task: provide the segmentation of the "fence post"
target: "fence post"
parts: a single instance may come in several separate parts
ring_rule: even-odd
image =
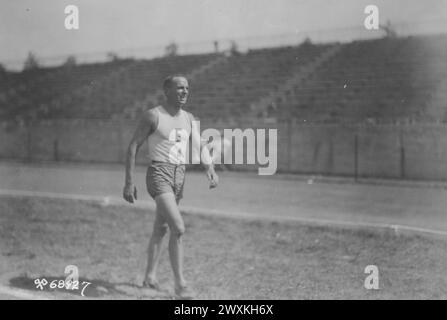
[[[354,139],[354,174],[355,182],[359,181],[358,180],[358,132],[355,132]]]
[[[59,148],[58,139],[55,139],[53,142],[53,160],[57,162],[59,161]]]
[[[400,177],[401,179],[405,179],[405,150],[403,136],[402,128],[400,128],[399,133],[399,140],[400,158]]]
[[[31,136],[32,125],[31,121],[26,121],[27,135],[27,140],[26,144],[27,146],[26,155],[26,159],[27,161],[31,161],[32,154],[31,153]]]
[[[292,144],[291,140],[292,136],[292,127],[291,129],[292,123],[292,119],[288,119],[287,123],[288,127],[288,133],[287,152],[287,166],[289,174],[292,170],[291,165],[291,152]]]
[[[118,135],[118,157],[117,161],[118,163],[122,163],[124,159],[123,149],[124,147],[123,127],[123,121],[124,120],[120,119],[115,122],[115,121],[112,122],[112,126],[118,125],[118,131],[117,129]]]

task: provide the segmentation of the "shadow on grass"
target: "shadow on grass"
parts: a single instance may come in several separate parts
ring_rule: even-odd
[[[112,283],[97,279],[79,278],[79,285],[75,287],[71,288],[62,287],[64,279],[51,276],[43,276],[34,279],[25,275],[14,277],[9,280],[9,284],[13,287],[34,291],[56,292],[67,293],[79,296],[94,298],[100,298],[106,296],[111,296],[116,295],[133,297],[132,291],[137,291],[143,288],[142,287],[129,283]],[[52,286],[49,285],[53,282]]]

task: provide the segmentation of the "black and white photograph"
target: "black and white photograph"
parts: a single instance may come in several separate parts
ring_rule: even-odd
[[[184,318],[238,315],[274,316],[279,311],[273,300],[446,300],[447,290],[447,0],[110,0],[0,0],[0,300],[123,300],[172,301],[163,318]],[[216,307],[198,303],[212,300]]]

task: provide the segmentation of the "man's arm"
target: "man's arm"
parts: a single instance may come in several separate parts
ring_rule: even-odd
[[[133,181],[134,181],[133,176],[135,165],[136,156],[141,145],[154,130],[158,121],[157,114],[150,110],[144,113],[129,144],[127,151],[126,159],[125,178],[125,185],[123,191],[123,196],[126,201],[133,203],[137,198],[137,191]]]
[[[198,145],[201,150],[193,150],[193,157],[195,153],[196,154],[200,155],[200,162],[204,168],[206,172],[207,177],[210,182],[210,188],[214,188],[217,187],[218,181],[218,176],[214,169],[214,165],[212,161],[212,158],[206,145],[206,141],[202,141],[200,135],[199,129],[197,125],[198,120],[192,114],[188,112],[192,124],[191,129],[192,129],[191,133],[192,145],[195,149]]]

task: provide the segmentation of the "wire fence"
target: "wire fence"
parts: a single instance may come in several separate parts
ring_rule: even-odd
[[[265,129],[267,141],[258,141],[256,136],[253,142],[257,149],[260,142],[265,144],[265,155],[272,161],[276,161],[277,172],[282,172],[306,174],[364,177],[447,181],[447,124],[380,125],[299,124],[289,121],[279,123],[245,122],[230,127],[242,129]],[[4,122],[0,127],[0,158],[33,161],[67,161],[111,163],[124,163],[127,146],[135,129],[136,122],[131,121],[65,120],[63,121],[40,121],[19,126],[15,123]],[[236,154],[241,153],[245,164],[229,166],[239,170],[254,170],[263,165],[257,160],[254,165],[246,164],[247,156],[247,141],[245,140],[243,149],[235,150],[233,140],[233,162]],[[144,144],[137,159],[139,164],[147,164],[147,148]],[[271,129],[276,131],[277,137],[276,147],[269,150],[269,140]],[[216,127],[211,124],[202,123],[201,130],[213,127],[218,130],[229,128],[222,126]],[[276,159],[270,153],[275,151]]]

